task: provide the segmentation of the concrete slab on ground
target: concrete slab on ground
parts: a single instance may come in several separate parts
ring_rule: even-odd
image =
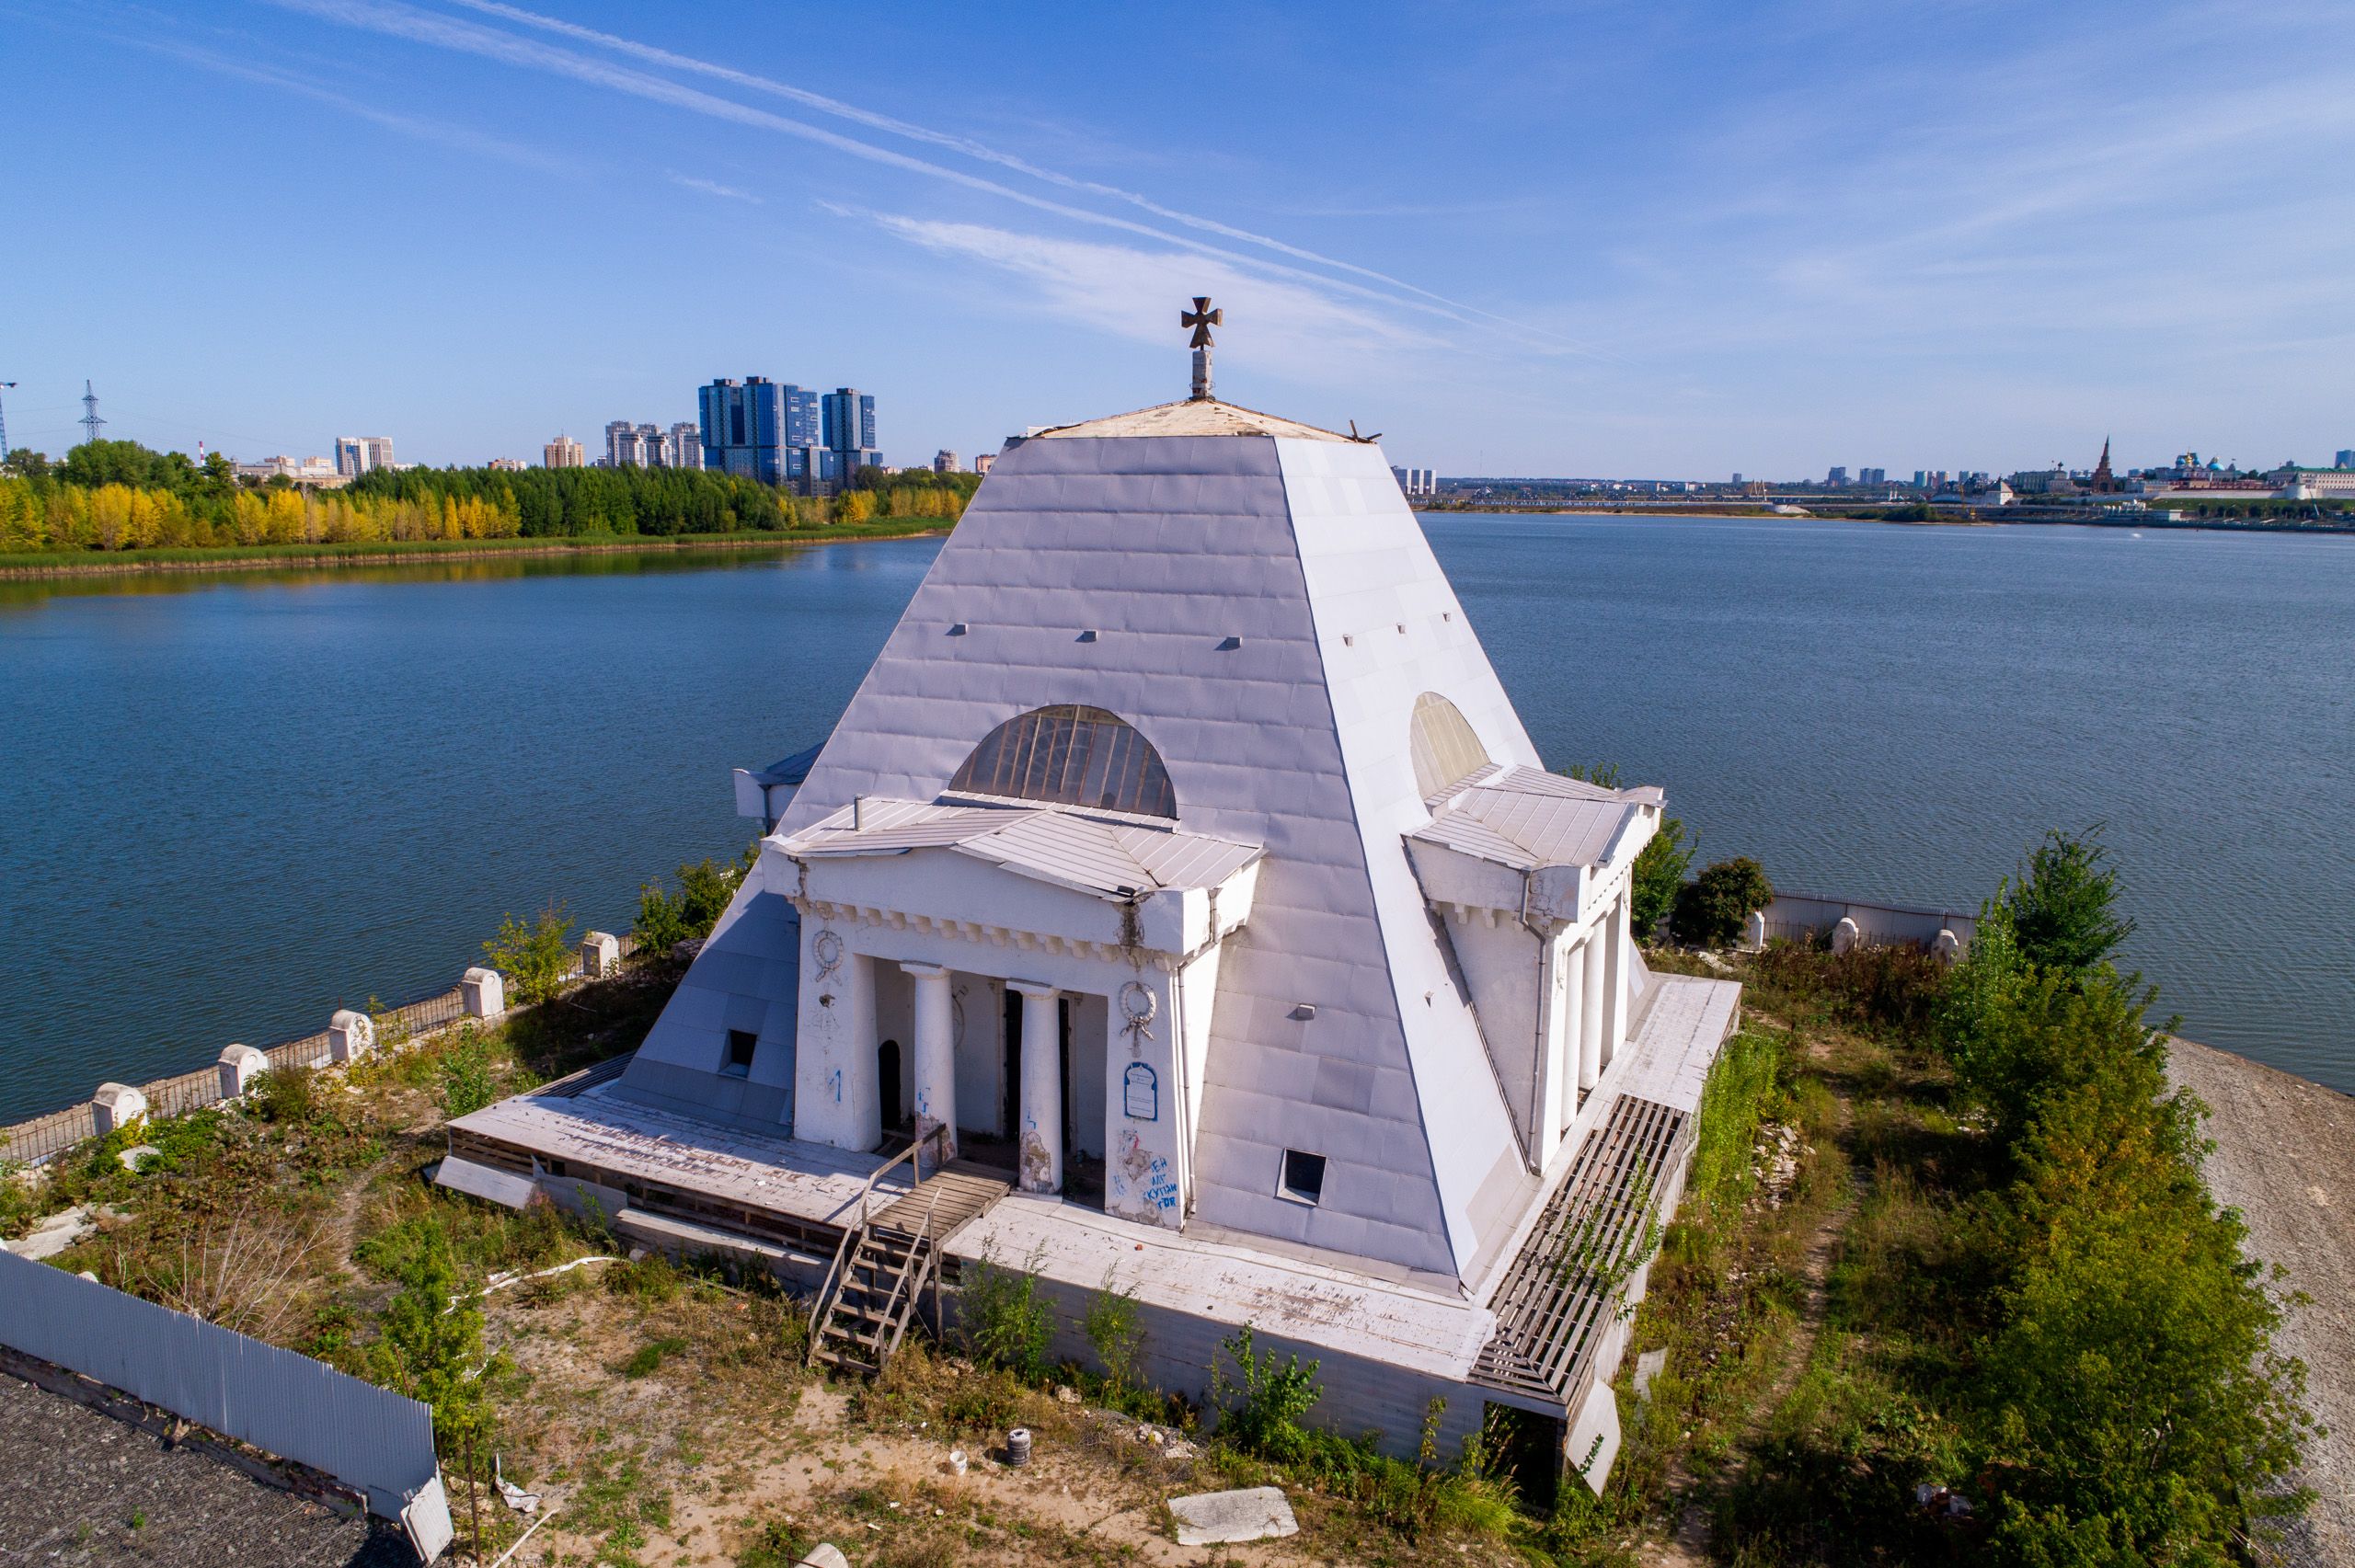
[[[1167,1506],[1178,1523],[1177,1542],[1181,1546],[1239,1543],[1292,1536],[1299,1527],[1282,1491],[1272,1486],[1170,1498]]]

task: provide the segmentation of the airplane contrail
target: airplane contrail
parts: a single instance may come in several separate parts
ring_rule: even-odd
[[[1286,241],[1161,204],[1140,193],[1048,168],[971,138],[922,126],[765,76],[654,46],[494,0],[448,0],[452,5],[620,52],[672,69],[702,74],[737,86],[774,95],[857,124],[950,151],[1071,190],[1125,202],[1162,219],[1235,241],[1258,246],[1295,259],[1347,272],[1528,333],[1534,328],[1375,269],[1291,244]]]

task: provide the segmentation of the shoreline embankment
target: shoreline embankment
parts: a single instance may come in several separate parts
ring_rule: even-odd
[[[2306,1298],[2287,1305],[2276,1348],[2303,1361],[2308,1372],[2307,1405],[2326,1434],[2311,1444],[2300,1478],[2317,1494],[2315,1505],[2294,1525],[2275,1561],[2303,1568],[2355,1563],[2355,1097],[2226,1051],[2175,1037],[2169,1041],[2169,1077],[2208,1105],[2206,1179],[2216,1202],[2240,1210],[2254,1256],[2284,1271],[2281,1288]]]
[[[946,535],[951,525],[936,519],[923,519],[920,526],[852,525],[839,529],[674,536],[617,535],[500,541],[387,543],[360,545],[234,547],[221,551],[120,552],[93,560],[88,554],[63,555],[54,562],[22,556],[0,557],[0,581],[181,573],[209,573],[414,566],[453,562],[543,558],[569,555],[678,554],[779,550],[810,545]]]

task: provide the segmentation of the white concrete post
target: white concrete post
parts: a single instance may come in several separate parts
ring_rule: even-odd
[[[339,1065],[348,1065],[372,1050],[374,1043],[373,1020],[366,1014],[353,1010],[346,1009],[336,1012],[332,1016],[327,1036],[330,1059]]]
[[[1543,1001],[1533,1093],[1536,1126],[1530,1129],[1530,1152],[1536,1169],[1542,1173],[1549,1167],[1557,1149],[1567,1119],[1557,1114],[1564,1097],[1562,1081],[1566,1074],[1562,1047],[1566,1021],[1560,1013],[1564,991],[1563,968],[1559,944],[1549,936],[1541,946],[1539,991]]]
[[[1853,918],[1844,916],[1833,929],[1830,950],[1835,955],[1845,954],[1856,945],[1860,939],[1860,929]]]
[[[130,1127],[145,1119],[149,1112],[148,1102],[140,1088],[116,1082],[108,1082],[100,1085],[93,1096],[93,1126],[95,1136],[105,1138],[118,1130]]]
[[[1628,898],[1624,894],[1606,917],[1607,945],[1606,1018],[1602,1042],[1601,1065],[1607,1067],[1626,1037],[1631,980],[1631,911]]]
[[[219,1085],[222,1099],[236,1099],[247,1093],[256,1078],[269,1070],[268,1058],[261,1050],[243,1044],[231,1044],[224,1048],[218,1059]]]
[[[1593,1082],[1584,1072],[1585,1050],[1584,1004],[1586,967],[1582,945],[1573,943],[1567,944],[1561,960],[1565,983],[1558,1001],[1563,1011],[1562,1124],[1566,1127],[1575,1120],[1580,1093]]]
[[[599,931],[590,931],[583,938],[580,946],[580,956],[584,977],[591,979],[606,978],[617,972],[620,965],[619,940],[613,934]]]
[[[1022,996],[1020,1116],[1018,1138],[1019,1185],[1025,1192],[1059,1193],[1063,1185],[1063,1163],[1059,989],[1043,983],[1009,981],[1009,987]]]
[[[1596,924],[1585,940],[1580,1080],[1581,1090],[1591,1090],[1598,1081],[1603,1061],[1609,978],[1607,950],[1614,931],[1607,916]]]
[[[958,1153],[956,1090],[950,971],[943,966],[905,961],[899,967],[913,978],[913,1104],[915,1133],[920,1140],[936,1127],[946,1128],[939,1155],[952,1158]]]
[[[1931,954],[1942,962],[1952,964],[1959,955],[1959,943],[1957,934],[1949,928],[1942,928],[1937,933],[1931,945]]]
[[[1766,940],[1766,927],[1763,911],[1752,911],[1746,920],[1742,943],[1742,950],[1755,952],[1763,950]]]
[[[477,967],[466,969],[461,984],[464,1010],[467,1015],[485,1019],[498,1017],[505,1011],[503,979],[496,970]]]

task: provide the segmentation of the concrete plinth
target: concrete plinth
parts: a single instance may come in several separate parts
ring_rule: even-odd
[[[466,1015],[484,1019],[499,1017],[505,1010],[503,978],[495,970],[478,967],[466,969],[462,980],[463,1005]]]
[[[224,1099],[239,1099],[250,1090],[255,1080],[269,1070],[268,1058],[261,1050],[243,1044],[231,1044],[224,1048],[217,1059],[221,1096]]]
[[[620,951],[618,939],[611,933],[592,930],[585,935],[580,946],[580,954],[584,976],[590,979],[608,978],[617,972],[620,966]]]
[[[148,1102],[141,1089],[121,1083],[109,1082],[99,1085],[93,1097],[93,1128],[96,1136],[104,1138],[145,1120],[149,1113]]]
[[[346,1008],[333,1013],[327,1034],[330,1059],[339,1065],[348,1065],[373,1050],[374,1043],[373,1020],[367,1014]]]

